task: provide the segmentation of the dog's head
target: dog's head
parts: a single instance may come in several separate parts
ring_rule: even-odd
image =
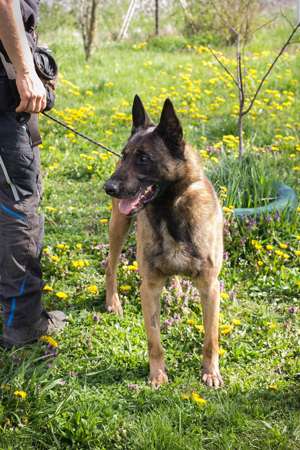
[[[133,102],[132,115],[133,124],[130,137],[122,153],[121,165],[106,182],[103,187],[108,195],[121,199],[119,206],[121,213],[131,216],[135,215],[143,209],[146,205],[165,192],[169,185],[177,181],[182,176],[181,163],[184,158],[184,149],[185,145],[181,123],[177,117],[171,99],[166,99],[163,108],[158,126],[156,127],[148,115],[138,95],[136,95]]]

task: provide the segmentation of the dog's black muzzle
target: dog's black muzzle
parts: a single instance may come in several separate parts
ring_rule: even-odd
[[[108,195],[114,197],[117,195],[118,195],[120,182],[118,180],[109,178],[111,179],[107,180],[103,187],[103,188]]]

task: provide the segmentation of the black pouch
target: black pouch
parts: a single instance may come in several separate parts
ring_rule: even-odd
[[[45,87],[47,94],[47,105],[44,111],[50,111],[54,106],[56,96],[55,91],[56,85],[59,78],[58,73],[58,69],[56,61],[53,57],[49,52],[49,50],[41,47],[36,47],[33,57],[34,57],[35,68],[38,75]]]

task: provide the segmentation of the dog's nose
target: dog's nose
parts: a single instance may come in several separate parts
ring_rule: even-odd
[[[113,196],[118,192],[119,186],[119,182],[118,180],[114,180],[108,179],[110,180],[107,180],[103,187],[103,188],[108,195]]]

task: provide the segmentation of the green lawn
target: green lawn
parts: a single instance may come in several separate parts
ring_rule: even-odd
[[[200,375],[203,334],[200,299],[196,290],[184,279],[184,295],[180,296],[172,286],[166,286],[162,296],[162,337],[170,383],[153,390],[147,380],[149,369],[146,339],[139,294],[140,277],[134,266],[136,247],[136,227],[132,230],[120,259],[119,284],[124,316],[108,315],[105,311],[105,280],[103,264],[108,252],[108,229],[110,214],[110,200],[101,188],[118,159],[41,116],[39,125],[43,134],[42,160],[45,190],[41,211],[46,217],[43,263],[46,286],[44,301],[47,310],[62,309],[68,314],[70,324],[48,349],[46,342],[10,352],[0,351],[0,449],[6,449],[245,449],[300,449],[300,329],[299,312],[300,274],[299,265],[300,245],[299,208],[291,214],[273,215],[256,223],[244,220],[241,227],[235,223],[230,206],[238,207],[230,193],[239,180],[229,175],[226,183],[216,187],[224,208],[225,224],[224,263],[221,275],[222,287],[220,326],[220,370],[225,383],[221,389],[213,390],[201,384]],[[86,64],[78,35],[68,27],[40,36],[40,43],[48,42],[60,66],[61,80],[57,89],[58,97],[53,115],[119,153],[131,132],[131,106],[134,95],[139,94],[154,122],[158,122],[164,99],[170,96],[182,123],[186,139],[202,157],[204,167],[210,175],[238,152],[237,117],[238,94],[233,83],[205,47],[170,46],[168,39],[146,44],[100,44],[90,62]],[[244,134],[247,150],[267,174],[299,191],[300,141],[300,42],[288,48],[270,75],[252,110],[245,120]],[[248,93],[250,97],[290,31],[282,21],[258,32],[246,50]],[[233,48],[217,48],[230,71],[235,71]]]

